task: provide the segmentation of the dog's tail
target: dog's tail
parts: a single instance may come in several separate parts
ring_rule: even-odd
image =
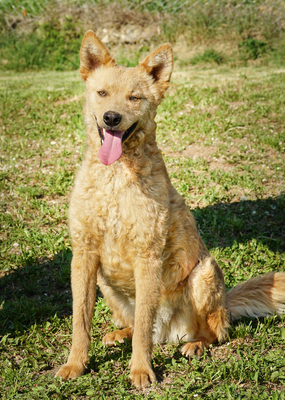
[[[226,295],[226,307],[232,320],[240,319],[242,316],[255,317],[263,317],[274,314],[281,314],[285,312],[285,273],[277,272],[271,272],[266,275],[250,279],[246,282],[244,282],[231,289]]]

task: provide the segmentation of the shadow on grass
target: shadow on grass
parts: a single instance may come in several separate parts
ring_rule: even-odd
[[[71,250],[65,250],[55,256],[53,260],[49,260],[29,264],[4,276],[0,280],[0,305],[3,304],[0,310],[0,335],[10,334],[15,335],[36,323],[40,323],[56,313],[60,316],[72,314],[72,302],[70,284],[70,266],[72,255]],[[285,251],[285,194],[275,198],[269,198],[265,200],[243,201],[238,203],[226,204],[221,203],[201,209],[197,208],[192,212],[196,219],[201,234],[209,249],[231,247],[236,243],[246,243],[254,238],[258,242],[260,242],[275,253]]]
[[[249,241],[253,239],[269,248],[272,252],[281,252],[285,251],[285,192],[278,197],[252,201],[244,201],[232,203],[218,203],[212,206],[209,206],[202,209],[198,208],[191,211],[195,218],[201,235],[206,244],[209,249],[217,247],[222,248],[231,247],[236,243],[241,243],[245,244]]]
[[[22,268],[19,268],[7,274],[0,279],[0,304],[5,302],[0,310],[0,336],[9,333],[13,335],[26,329],[32,325],[47,320],[56,313],[61,316],[72,314],[72,300],[70,284],[70,266],[72,255],[71,250],[65,250],[54,256],[53,260],[46,260],[35,263],[31,263]]]

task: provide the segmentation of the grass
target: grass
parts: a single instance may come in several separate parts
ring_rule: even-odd
[[[70,277],[71,248],[67,226],[68,198],[75,172],[80,162],[84,145],[84,128],[81,115],[84,89],[77,72],[36,72],[23,74],[4,72],[0,79],[1,114],[0,231],[0,307],[1,363],[0,390],[3,399],[35,399],[135,398],[166,399],[170,398],[251,399],[284,399],[285,379],[285,317],[272,317],[259,320],[245,319],[232,325],[226,343],[212,346],[202,360],[193,359],[190,363],[179,354],[179,346],[172,344],[154,346],[153,364],[159,383],[143,393],[132,388],[128,376],[128,365],[131,355],[131,345],[129,341],[115,348],[104,348],[100,342],[104,334],[113,328],[110,312],[102,298],[98,296],[93,319],[92,342],[87,373],[75,381],[62,383],[54,378],[55,371],[66,360],[70,348],[72,331]],[[284,122],[285,72],[275,67],[244,67],[232,69],[223,66],[215,68],[190,67],[174,72],[172,84],[167,96],[158,111],[158,138],[172,181],[194,214],[202,237],[224,271],[227,287],[232,287],[245,279],[274,270],[285,271],[285,141]]]
[[[225,62],[225,58],[222,54],[218,52],[213,49],[206,49],[203,54],[198,54],[191,59],[191,64],[193,65],[205,63],[215,63],[219,65]]]

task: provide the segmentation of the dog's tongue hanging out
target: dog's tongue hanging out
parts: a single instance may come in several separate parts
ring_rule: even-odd
[[[99,151],[98,155],[101,162],[106,165],[109,165],[116,161],[121,157],[122,153],[122,139],[124,131],[118,131],[104,130],[104,132],[105,136],[104,141]]]

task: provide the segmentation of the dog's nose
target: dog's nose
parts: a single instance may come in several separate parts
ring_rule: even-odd
[[[104,123],[109,127],[116,127],[120,123],[122,119],[122,115],[120,113],[111,111],[108,111],[104,113],[103,118]]]

